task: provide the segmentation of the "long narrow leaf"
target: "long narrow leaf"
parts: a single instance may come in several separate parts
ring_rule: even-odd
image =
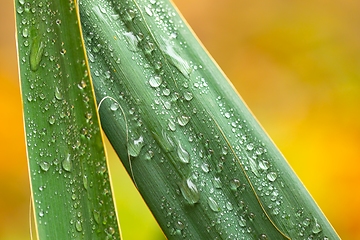
[[[103,127],[111,142],[156,218],[167,236],[173,239],[325,239],[338,239],[337,235],[318,207],[277,149],[254,118],[226,78],[209,56],[169,2],[165,0],[106,0],[102,1],[82,0],[80,4],[81,19],[98,103]]]
[[[39,239],[120,239],[119,231],[109,178],[97,113],[88,71],[75,3],[67,0],[52,1],[36,0],[16,0],[16,10],[18,49],[27,149],[28,160],[37,235]]]

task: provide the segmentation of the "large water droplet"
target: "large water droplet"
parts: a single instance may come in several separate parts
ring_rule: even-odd
[[[180,126],[185,126],[189,121],[189,117],[188,117],[184,115],[180,116],[177,118],[177,119]]]
[[[255,176],[259,177],[259,173],[258,171],[257,164],[254,159],[250,158],[249,159],[249,163],[251,171],[253,172]]]
[[[138,44],[138,40],[136,36],[131,32],[126,32],[122,35],[124,35],[129,45],[130,50],[132,51],[136,51],[137,49]]]
[[[137,139],[133,140],[133,142],[129,143],[128,146],[128,153],[130,156],[137,157],[139,154],[141,150],[144,145],[144,141],[142,136],[141,136]]]
[[[152,11],[149,7],[145,6],[145,11],[149,16],[153,16],[153,12]]]
[[[72,162],[70,158],[70,154],[68,154],[66,158],[62,161],[62,166],[64,170],[70,172],[72,169]]]
[[[55,98],[59,100],[62,100],[63,98],[63,96],[58,87],[56,87],[55,90]]]
[[[37,71],[40,65],[42,58],[45,46],[45,44],[38,38],[40,37],[35,37],[32,43],[30,53],[30,69],[33,71]]]
[[[196,186],[189,177],[188,179],[180,184],[179,185],[181,192],[186,201],[190,204],[194,204],[198,202],[200,197],[200,195]]]
[[[208,203],[211,209],[215,212],[219,212],[221,210],[217,202],[211,197],[208,198]]]
[[[75,223],[75,227],[78,232],[81,232],[83,230],[81,221],[79,220],[78,219]]]
[[[267,179],[272,182],[276,180],[277,176],[276,172],[271,172],[267,174]]]
[[[188,62],[179,55],[172,46],[168,43],[167,42],[166,47],[162,48],[164,52],[165,52],[169,59],[171,64],[177,68],[186,78],[188,78],[192,71],[192,69]]]
[[[181,162],[185,163],[189,163],[190,159],[190,155],[189,154],[182,146],[180,142],[179,142],[178,146],[177,151],[178,156]]]
[[[239,180],[237,179],[233,179],[231,180],[230,181],[230,189],[234,191],[235,191],[239,188],[241,184]]]
[[[159,76],[152,76],[149,80],[149,82],[150,86],[155,88],[160,86],[162,82],[162,78]]]
[[[47,171],[49,170],[50,166],[50,164],[48,162],[44,161],[39,164],[41,169],[46,172]]]
[[[241,227],[246,227],[246,219],[242,216],[240,216],[238,222]]]
[[[315,222],[313,227],[312,230],[313,233],[316,234],[320,233],[322,230],[321,225],[318,223],[316,218],[314,218]]]

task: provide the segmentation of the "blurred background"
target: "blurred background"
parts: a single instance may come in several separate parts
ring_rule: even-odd
[[[175,3],[203,43],[233,83],[254,114],[280,149],[342,238],[351,240],[360,239],[360,52],[360,2],[349,0],[223,0],[176,0]],[[2,0],[0,11],[0,106],[1,110],[0,127],[0,194],[0,240],[29,239],[29,207],[30,197],[22,119],[20,94],[18,81],[13,8],[13,0]],[[108,147],[117,202],[124,239],[164,239],[154,220],[134,188],[112,150]]]

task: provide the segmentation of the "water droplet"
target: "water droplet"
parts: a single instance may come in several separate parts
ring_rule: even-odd
[[[186,201],[190,204],[194,204],[198,202],[200,197],[200,195],[196,186],[189,177],[188,179],[180,184],[179,185],[181,192]]]
[[[151,87],[155,88],[160,86],[162,82],[162,78],[159,76],[153,76],[149,79],[149,83]]]
[[[177,130],[176,129],[176,126],[174,122],[171,120],[170,119],[168,125],[170,130],[173,131]]]
[[[55,90],[55,98],[59,100],[62,100],[63,98],[63,96],[58,87],[56,87]]]
[[[153,16],[153,12],[152,11],[149,7],[145,6],[145,11],[149,16]]]
[[[24,38],[26,38],[30,35],[29,34],[28,28],[24,28],[22,34]]]
[[[227,112],[223,115],[227,118],[230,118],[231,116],[229,112]]]
[[[33,71],[37,71],[40,65],[42,58],[45,46],[43,42],[38,38],[40,37],[35,37],[32,43],[30,53],[30,69]]]
[[[229,202],[226,203],[226,207],[229,211],[233,210],[233,205]]]
[[[65,55],[66,53],[66,49],[61,49],[60,52],[61,55]]]
[[[177,150],[177,153],[179,158],[181,162],[185,163],[189,163],[190,159],[190,155],[189,154],[182,146],[180,142],[179,143]]]
[[[277,176],[276,172],[271,172],[267,174],[267,179],[272,182],[276,180]]]
[[[255,176],[259,177],[259,173],[258,171],[257,164],[254,159],[250,158],[249,159],[249,163],[251,171],[253,172]]]
[[[94,210],[93,213],[94,218],[95,222],[99,224],[100,222],[100,212],[96,210]]]
[[[209,171],[209,164],[205,163],[204,162],[201,166],[202,170],[206,173],[210,172]]]
[[[242,216],[240,216],[238,222],[241,227],[246,227],[246,219]]]
[[[166,47],[163,47],[163,51],[165,52],[169,59],[171,64],[177,68],[186,78],[188,78],[192,71],[192,69],[188,62],[179,55],[172,46],[168,43],[167,42]]]
[[[83,185],[86,190],[88,189],[88,179],[86,175],[84,175],[83,178]]]
[[[184,95],[185,100],[189,101],[193,99],[193,94],[190,92],[185,92]]]
[[[175,228],[178,230],[183,230],[185,228],[185,224],[181,221],[176,221],[175,224]]]
[[[219,189],[223,186],[222,185],[221,181],[219,177],[214,177],[213,182],[215,188]]]
[[[68,154],[66,158],[62,161],[62,166],[64,170],[70,172],[72,169],[72,162],[70,158],[70,154]]]
[[[48,122],[49,120],[49,124],[53,125],[55,122],[55,117],[52,115],[50,116]]]
[[[259,168],[266,171],[269,167],[269,165],[270,165],[268,161],[264,160],[260,160],[262,161],[259,161]]]
[[[183,116],[179,116],[177,119],[180,126],[184,126],[188,123],[190,118],[186,116],[182,115]]]
[[[110,105],[110,109],[113,111],[115,111],[119,109],[119,104],[115,102]]]
[[[48,162],[44,161],[39,164],[42,170],[46,172],[47,171],[49,170],[50,166],[50,164]]]
[[[313,233],[316,234],[320,233],[322,230],[321,225],[318,223],[316,218],[314,218],[315,222],[313,227],[312,230]]]
[[[38,214],[39,214],[40,217],[43,217],[44,215],[44,211],[42,210],[40,210]]]
[[[82,225],[80,220],[77,220],[75,223],[75,227],[78,232],[80,232],[84,229],[82,229]]]
[[[241,184],[239,180],[237,179],[233,179],[231,180],[230,181],[230,189],[234,191],[235,191],[239,188]]]
[[[128,153],[130,156],[137,157],[140,153],[141,150],[144,145],[144,141],[142,136],[141,136],[137,139],[133,140],[133,142],[129,144],[128,145]]]
[[[126,32],[122,35],[124,35],[129,45],[131,51],[136,51],[137,49],[138,44],[138,40],[136,36],[131,32]]]
[[[211,197],[208,198],[208,203],[211,209],[215,212],[219,212],[221,210],[217,202]]]
[[[246,145],[247,150],[251,151],[252,149],[253,151],[254,145],[253,143],[252,143],[250,143]]]

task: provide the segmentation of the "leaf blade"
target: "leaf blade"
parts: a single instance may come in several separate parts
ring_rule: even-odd
[[[39,239],[121,239],[109,181],[107,166],[98,119],[83,46],[76,7],[72,1],[31,1],[21,0],[16,2],[16,10],[18,51],[26,137],[28,162],[37,234]]]

